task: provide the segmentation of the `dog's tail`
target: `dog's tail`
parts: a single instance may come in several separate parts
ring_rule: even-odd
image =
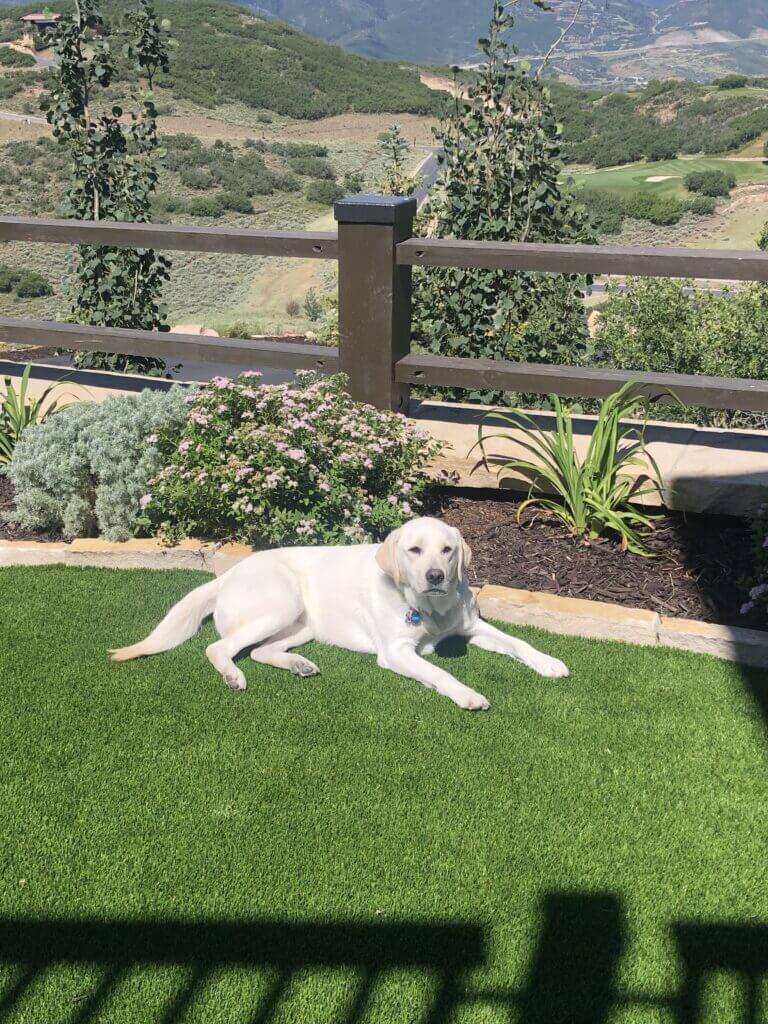
[[[205,617],[214,611],[220,580],[216,579],[197,588],[176,604],[148,637],[138,644],[109,651],[113,661],[125,661],[170,650],[178,646],[196,633]]]

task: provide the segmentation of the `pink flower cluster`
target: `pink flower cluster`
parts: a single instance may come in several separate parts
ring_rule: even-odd
[[[169,451],[169,463],[153,483],[153,510],[167,530],[215,536],[236,521],[238,538],[267,543],[354,541],[368,539],[396,526],[418,511],[421,496],[428,484],[426,469],[441,446],[418,433],[404,417],[354,402],[345,391],[345,378],[298,374],[295,382],[270,386],[257,384],[255,371],[233,379],[218,377],[194,394],[185,430]]]

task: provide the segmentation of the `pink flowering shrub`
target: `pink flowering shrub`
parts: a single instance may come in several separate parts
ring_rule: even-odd
[[[749,580],[745,581],[745,589],[747,598],[741,608],[741,615],[756,617],[758,609],[764,614],[768,608],[768,504],[763,504],[753,516],[751,522],[753,545],[753,572]]]
[[[416,514],[431,483],[425,470],[442,446],[401,416],[353,401],[345,391],[346,378],[300,373],[295,382],[274,386],[260,385],[258,373],[248,372],[235,379],[217,378],[189,397],[188,417],[182,432],[161,436],[158,443],[166,462],[141,501],[145,517],[169,540],[186,535],[239,540],[259,545],[350,543],[379,537]]]

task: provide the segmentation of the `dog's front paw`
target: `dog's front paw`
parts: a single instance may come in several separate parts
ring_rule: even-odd
[[[236,668],[233,672],[227,672],[222,675],[226,684],[231,690],[241,691],[246,689],[247,685],[246,677],[242,671]]]
[[[489,701],[481,694],[474,691],[467,687],[463,687],[461,691],[447,694],[456,705],[465,710],[474,711],[481,711],[488,710],[490,706]]]
[[[569,676],[569,670],[563,662],[555,658],[540,653],[529,665],[532,669],[545,678],[561,678]]]

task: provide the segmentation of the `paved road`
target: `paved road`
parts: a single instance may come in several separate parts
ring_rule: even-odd
[[[42,117],[20,113],[0,110],[0,120],[19,122],[28,124],[47,125],[47,121]]]
[[[419,166],[417,172],[422,178],[422,183],[414,194],[419,207],[424,203],[427,197],[429,190],[437,179],[439,171],[438,155],[441,151],[439,146],[430,150],[428,154]]]

